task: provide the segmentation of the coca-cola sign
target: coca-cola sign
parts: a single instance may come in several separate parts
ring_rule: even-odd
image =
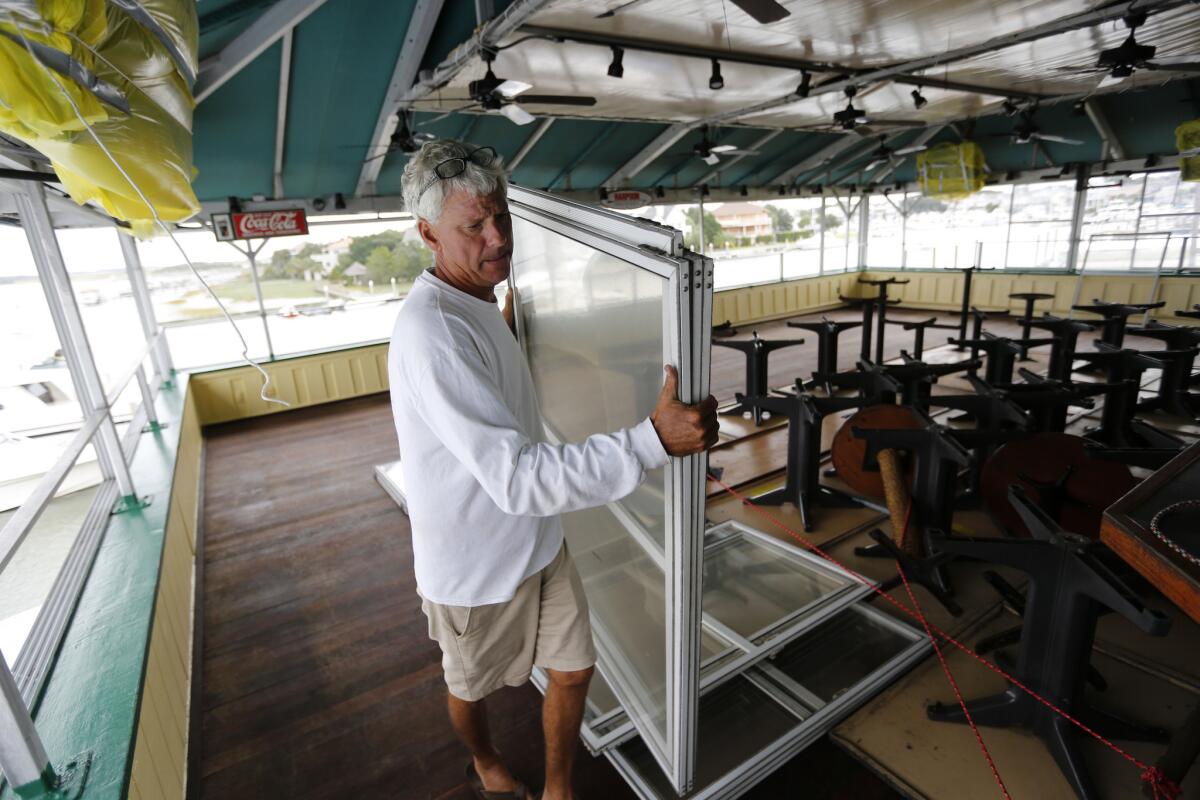
[[[215,214],[210,217],[217,240],[227,241],[238,239],[254,239],[308,234],[305,209],[278,209],[269,211],[237,212],[229,214]]]

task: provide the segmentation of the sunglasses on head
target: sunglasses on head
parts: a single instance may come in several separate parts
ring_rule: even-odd
[[[435,177],[426,184],[418,195],[418,199],[439,180],[455,178],[466,170],[468,161],[482,167],[488,167],[496,157],[496,153],[493,147],[486,146],[475,149],[464,156],[451,158],[438,163],[434,169]]]

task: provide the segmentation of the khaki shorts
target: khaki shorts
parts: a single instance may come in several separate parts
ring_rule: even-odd
[[[503,686],[519,686],[528,681],[533,665],[559,671],[577,671],[593,666],[596,658],[585,595],[580,578],[565,543],[555,559],[540,572],[527,578],[518,588],[513,598],[507,602],[473,607],[443,605],[423,600],[422,609],[429,621],[429,637],[438,642],[443,654],[442,663],[448,689],[454,696],[467,701],[478,701]]]

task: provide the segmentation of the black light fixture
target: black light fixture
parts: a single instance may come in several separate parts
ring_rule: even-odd
[[[724,88],[724,81],[720,69],[720,62],[716,59],[712,59],[712,71],[709,82],[710,89],[715,90],[719,90]]]
[[[1086,100],[1079,100],[1072,106],[1072,111],[1075,116],[1085,116],[1087,112],[1086,105]]]
[[[347,206],[346,205],[345,199],[343,194],[339,192],[340,193],[335,193],[334,197],[335,209],[340,210],[345,210]]]
[[[665,197],[665,192],[663,187],[660,185],[655,187],[655,197],[661,199]]]
[[[740,196],[744,197],[748,197],[748,187],[744,185],[740,188]]]
[[[919,110],[929,103],[926,98],[924,98],[920,91],[920,88],[916,88],[911,93],[915,109]]]
[[[624,49],[615,45],[611,46],[612,52],[612,60],[607,71],[608,76],[619,79],[623,77],[623,61]]]
[[[795,92],[799,98],[806,98],[809,96],[812,76],[808,71],[802,71],[801,76],[801,80]]]
[[[607,201],[609,196],[608,190],[604,187],[599,187],[599,201],[603,202]]]
[[[1158,166],[1160,162],[1160,159],[1158,155],[1153,153],[1147,156],[1143,164],[1143,167],[1149,169]]]
[[[1018,106],[1011,98],[1004,100],[1001,107],[1004,113],[1008,116],[1013,116],[1017,114],[1019,110]]]
[[[709,188],[707,184],[702,184],[699,188],[699,193],[701,197],[705,197],[709,195]]]
[[[778,188],[778,195],[780,196],[784,196],[786,191],[786,189],[785,185],[780,184]]]

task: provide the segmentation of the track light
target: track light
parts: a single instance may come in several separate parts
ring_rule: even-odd
[[[709,82],[710,89],[715,90],[719,90],[724,88],[724,81],[721,74],[719,61],[716,59],[712,59],[712,71]]]
[[[740,188],[740,196],[744,197],[748,197],[748,187],[744,185]]]
[[[797,88],[795,93],[801,98],[806,98],[809,96],[812,74],[806,71],[802,71],[801,81]]]
[[[919,110],[929,103],[922,95],[918,87],[911,92],[915,108]]]
[[[655,187],[655,197],[661,199],[665,197],[665,192],[663,187],[660,185]]]
[[[1002,104],[1002,109],[1005,114],[1010,117],[1016,115],[1020,109],[1012,99],[1005,99]]]
[[[701,197],[705,197],[709,195],[709,188],[707,184],[702,184],[699,188],[699,193]]]
[[[607,201],[609,196],[608,190],[604,187],[599,187],[599,201],[603,202]]]
[[[615,46],[611,46],[612,52],[612,60],[607,71],[608,76],[619,79],[623,77],[623,63],[622,63],[624,52],[623,48]]]
[[[780,185],[778,188],[778,195],[780,196],[784,196],[786,191],[786,187],[784,185]]]

